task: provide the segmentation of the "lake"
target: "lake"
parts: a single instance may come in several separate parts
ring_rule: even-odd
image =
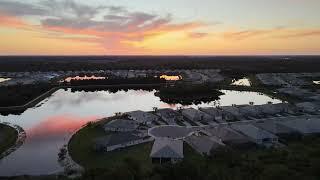
[[[176,104],[171,105],[160,101],[160,99],[154,95],[155,91],[132,90],[126,91],[120,91],[113,93],[106,91],[87,92],[83,91],[72,92],[71,89],[60,89],[44,100],[35,107],[27,110],[20,115],[0,116],[0,122],[8,122],[19,125],[26,131],[27,137],[25,142],[21,147],[11,154],[0,161],[0,176],[31,175],[41,175],[61,172],[63,169],[58,162],[58,153],[60,148],[67,143],[72,133],[88,122],[104,117],[111,116],[118,112],[125,112],[137,110],[151,111],[153,107],[164,108],[177,108],[182,105]],[[256,105],[261,104],[265,104],[270,101],[274,103],[280,103],[280,100],[274,99],[260,93],[252,92],[246,92],[222,90],[226,94],[221,96],[219,101],[207,103],[203,103],[199,105],[193,105],[190,107],[204,107],[216,105],[225,106],[236,104],[247,104],[253,101]]]

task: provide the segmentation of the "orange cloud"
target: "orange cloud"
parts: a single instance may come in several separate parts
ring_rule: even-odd
[[[24,28],[28,26],[27,24],[18,18],[13,16],[3,15],[5,14],[0,14],[0,25],[4,27],[22,28]]]

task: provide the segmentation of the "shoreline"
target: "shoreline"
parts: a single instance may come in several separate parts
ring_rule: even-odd
[[[24,111],[30,108],[34,107],[39,103],[57,91],[61,89],[68,88],[131,88],[156,87],[160,87],[167,84],[159,83],[157,84],[128,84],[108,85],[83,85],[77,86],[69,85],[65,85],[54,87],[42,94],[26,103],[22,105],[12,106],[4,106],[0,107],[0,113],[7,113],[9,114],[21,111]],[[260,92],[272,97],[277,98],[276,96],[273,96],[268,93],[266,93],[266,88],[261,87],[246,87],[230,85],[217,85],[215,88],[218,90],[228,90],[241,91],[256,92]]]
[[[153,87],[160,86],[163,84],[121,84],[117,85],[88,85],[74,86],[70,85],[66,86],[59,86],[52,88],[51,89],[35,98],[23,105],[15,106],[0,107],[0,113],[3,112],[8,112],[9,114],[16,111],[25,111],[26,109],[34,107],[40,102],[46,98],[50,96],[58,90],[60,89],[69,88],[102,88],[100,87],[107,88],[114,88],[118,87],[120,88],[127,87],[131,88],[140,87]]]

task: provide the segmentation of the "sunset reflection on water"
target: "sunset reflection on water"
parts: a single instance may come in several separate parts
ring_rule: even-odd
[[[100,77],[92,75],[93,76],[82,76],[84,77],[78,76],[72,77],[68,77],[61,81],[62,82],[71,82],[73,80],[78,80],[76,81],[81,80],[103,80],[108,78],[104,77]]]
[[[160,79],[164,79],[168,81],[177,81],[182,79],[182,76],[174,76],[166,75],[162,75],[161,74]]]
[[[113,116],[117,112],[126,112],[138,110],[147,111],[152,111],[153,107],[162,108],[168,108],[177,109],[183,105],[177,104],[169,104],[161,101],[159,97],[155,96],[156,89],[152,91],[136,90],[120,91],[113,93],[106,91],[98,91],[92,92],[80,91],[72,92],[71,89],[60,89],[44,100],[35,107],[27,110],[20,115],[0,116],[0,122],[9,122],[21,126],[26,132],[27,136],[26,140],[22,146],[11,154],[0,161],[0,176],[29,175],[49,174],[63,171],[58,162],[58,154],[61,147],[67,143],[73,132],[90,121],[94,121],[101,118]],[[252,92],[243,92],[222,90],[225,95],[220,96],[219,105],[224,106],[235,104],[247,104],[251,101],[257,104],[265,104],[269,101],[275,103],[279,103],[280,101],[258,93]],[[214,102],[188,106],[193,108],[202,107],[214,106]]]
[[[84,125],[91,121],[94,121],[100,118],[98,116],[82,117],[77,116],[68,114],[64,115],[60,115],[49,117],[44,120],[43,119],[40,123],[28,130],[28,137],[31,138],[36,138],[41,137],[41,138],[45,137],[54,136],[60,136],[64,134],[70,134],[80,128]]]

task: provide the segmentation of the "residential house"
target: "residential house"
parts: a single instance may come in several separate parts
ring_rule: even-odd
[[[107,151],[105,152],[113,151],[117,149],[125,148],[131,146],[132,146],[143,143],[152,141],[153,139],[149,137],[141,137],[131,132],[121,132],[123,133],[118,133],[109,135],[104,137],[99,138],[95,140],[95,149],[98,151]]]
[[[152,158],[152,162],[155,163],[161,163],[159,164],[166,163],[175,163],[183,159],[184,158],[183,149],[183,141],[181,140],[175,140],[167,138],[156,138],[151,151],[150,156]]]
[[[312,113],[319,112],[320,110],[320,106],[314,103],[310,102],[303,102],[301,103],[297,103],[296,105],[299,111],[308,113]]]
[[[222,110],[217,108],[209,107],[205,108],[199,108],[199,110],[212,116],[215,121],[222,123],[226,122],[225,118],[226,120],[226,118],[223,114]]]
[[[120,119],[116,119],[104,125],[105,132],[106,131],[123,132],[128,132],[136,130],[138,128],[138,124],[134,121],[132,120]]]
[[[200,154],[203,155],[210,155],[212,151],[213,151],[226,145],[221,141],[218,139],[214,137],[210,137],[202,135],[193,135],[188,137],[185,140],[188,144]]]
[[[126,113],[128,116],[128,118],[133,120],[139,123],[140,124],[150,125],[154,122],[158,120],[158,116],[154,115],[154,114],[142,111],[138,110],[140,111],[134,111]]]
[[[283,125],[304,135],[313,134],[319,134],[320,132],[320,122],[319,117],[315,117],[317,118],[308,118],[302,119],[298,118],[294,120],[282,121],[278,123],[282,125]]]
[[[246,144],[250,142],[249,138],[242,134],[227,126],[215,126],[217,127],[212,127],[208,129],[206,129],[206,133],[207,132],[212,136],[214,136],[218,138],[224,143],[230,145],[242,144]]]
[[[264,120],[258,121],[253,123],[253,125],[257,127],[265,130],[273,134],[275,134],[279,136],[284,135],[286,135],[291,134],[296,132],[294,130],[287,127],[279,123],[278,122],[278,121],[267,119],[269,120]]]
[[[251,124],[234,124],[230,127],[237,131],[243,134],[249,138],[250,140],[259,145],[270,146],[276,143],[278,143],[278,137],[275,135],[267,131],[257,127]]]
[[[183,119],[182,115],[178,113],[174,110],[169,108],[164,108],[166,109],[161,109],[157,110],[156,114],[159,116],[166,122],[170,125],[176,125],[176,121],[183,120]]]
[[[198,122],[208,122],[213,121],[213,117],[210,115],[196,109],[192,108],[187,108],[189,109],[184,109],[181,111],[182,115],[191,120],[191,121]]]

